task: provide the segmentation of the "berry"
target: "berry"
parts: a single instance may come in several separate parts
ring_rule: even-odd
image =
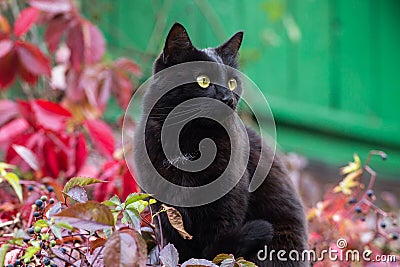
[[[39,233],[41,232],[41,227],[37,226],[34,227],[34,232]]]
[[[26,243],[27,243],[32,239],[30,238],[25,238],[22,240]]]
[[[34,190],[34,186],[30,185],[28,187],[28,191],[33,191]]]
[[[50,192],[54,192],[54,188],[51,186],[47,186],[47,190]]]
[[[355,209],[355,210],[357,213],[361,213],[362,211],[361,207],[359,206],[358,205]]]
[[[47,196],[41,196],[40,200],[41,199],[43,201],[47,201],[48,197],[47,199]]]
[[[22,264],[21,260],[17,259],[15,262],[16,265],[21,265]]]
[[[386,228],[386,223],[385,222],[381,222],[380,226],[383,228]]]
[[[50,266],[52,267],[56,267],[58,266],[54,263],[51,263]]]
[[[27,233],[31,235],[34,234],[34,228],[29,228],[27,232]]]
[[[56,245],[56,241],[55,240],[51,240],[50,243],[50,247],[54,247]]]
[[[14,264],[9,264],[5,267],[14,267]]]
[[[67,250],[65,248],[61,248],[60,251],[64,254],[66,254]]]
[[[368,198],[369,196],[370,198],[374,195],[374,191],[371,189],[367,191]]]
[[[36,212],[33,213],[34,218],[35,217],[39,217],[40,215],[40,213],[36,211]]]
[[[54,204],[54,199],[52,198],[50,198],[49,202],[50,204]]]
[[[49,264],[50,266],[50,259],[49,258],[45,258],[43,261],[44,265],[48,266]]]
[[[41,207],[43,205],[43,201],[39,199],[35,201],[35,205],[38,207]]]
[[[351,204],[355,204],[357,202],[356,198],[352,197],[352,199],[351,197],[348,203]]]
[[[393,233],[392,236],[393,241],[394,240],[398,240],[399,236],[398,233]]]

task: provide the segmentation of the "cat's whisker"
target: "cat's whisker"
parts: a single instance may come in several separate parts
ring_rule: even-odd
[[[188,114],[189,114],[193,112],[201,111],[201,109],[199,108],[195,108],[197,109],[185,110],[176,112],[174,111],[171,116],[167,117],[170,119],[171,119],[182,116]],[[159,113],[157,114],[153,114],[149,115],[149,118],[162,118],[166,117],[171,113]]]
[[[189,121],[193,118],[194,118],[203,111],[201,110],[199,110],[199,111],[187,118],[185,118],[177,122],[171,123],[166,125],[166,127],[170,127],[175,125],[178,124],[183,123],[181,122]]]

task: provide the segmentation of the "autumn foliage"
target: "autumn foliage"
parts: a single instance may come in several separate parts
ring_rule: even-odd
[[[0,104],[0,266],[153,266],[218,266],[251,267],[255,265],[245,259],[226,254],[217,255],[213,260],[193,259],[179,265],[179,253],[172,244],[162,244],[162,231],[155,228],[159,212],[165,212],[174,228],[185,238],[193,237],[184,228],[184,221],[176,209],[163,205],[161,210],[152,210],[153,198],[147,194],[137,193],[138,187],[124,160],[120,141],[117,135],[120,125],[112,125],[101,119],[111,96],[124,110],[135,89],[135,82],[141,75],[141,69],[135,62],[127,58],[110,59],[111,55],[106,56],[106,42],[98,27],[83,17],[74,2],[69,0],[28,0],[21,6],[9,6],[7,1],[0,3],[4,11],[0,15],[0,89],[2,93]],[[394,211],[384,211],[375,205],[376,197],[372,190],[376,176],[368,160],[363,166],[357,155],[354,161],[342,170],[344,179],[326,193],[323,200],[308,211],[310,247],[318,252],[328,247],[335,247],[338,238],[345,237],[349,245],[345,249],[369,249],[376,254],[400,254],[397,215]],[[349,266],[344,262],[332,262],[325,258],[314,266]],[[362,262],[357,264],[372,266],[388,266]],[[371,177],[367,183],[363,180],[367,176]],[[371,153],[383,156],[382,152]],[[18,99],[8,95],[19,95]]]

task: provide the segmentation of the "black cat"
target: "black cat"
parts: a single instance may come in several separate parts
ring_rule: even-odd
[[[246,129],[250,148],[249,158],[245,162],[246,170],[239,182],[223,197],[211,203],[195,207],[175,207],[182,215],[185,229],[193,236],[193,240],[185,240],[171,225],[165,213],[161,213],[161,225],[165,242],[174,244],[178,251],[181,262],[193,258],[202,258],[211,259],[219,253],[230,253],[254,262],[259,266],[308,266],[307,262],[294,260],[282,261],[278,260],[275,253],[271,259],[259,259],[265,252],[260,252],[266,245],[269,251],[286,250],[285,258],[292,249],[300,252],[307,248],[307,228],[302,204],[279,158],[272,158],[273,154],[257,134],[250,129]],[[234,133],[230,140],[227,130],[216,122],[205,118],[197,118],[186,124],[179,135],[179,147],[184,157],[179,159],[174,163],[197,160],[201,156],[199,150],[200,141],[206,138],[213,140],[217,149],[216,156],[209,167],[198,172],[190,172],[182,170],[167,159],[162,148],[161,131],[167,115],[174,107],[185,101],[198,97],[205,97],[219,100],[235,111],[240,97],[231,90],[233,86],[241,87],[240,81],[226,81],[226,87],[213,84],[212,76],[218,74],[209,70],[203,70],[206,77],[201,76],[199,80],[179,86],[165,94],[154,107],[149,106],[156,91],[162,90],[164,84],[156,82],[149,87],[144,98],[143,110],[145,115],[138,125],[135,135],[135,164],[138,177],[143,180],[150,179],[149,166],[144,163],[143,155],[148,154],[154,168],[167,180],[175,184],[188,187],[194,187],[207,184],[218,178],[227,167],[232,145],[245,146],[241,136]],[[169,32],[163,51],[154,64],[154,74],[180,63],[202,61],[222,63],[236,69],[238,68],[237,57],[244,32],[238,32],[219,48],[199,50],[193,46],[184,27],[176,22]],[[248,187],[258,165],[263,167],[264,162],[259,162],[261,148],[273,163],[267,177],[257,190],[250,194]],[[227,119],[231,124],[236,121]],[[160,207],[158,202],[156,209]]]

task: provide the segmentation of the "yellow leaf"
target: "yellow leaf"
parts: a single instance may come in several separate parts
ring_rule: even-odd
[[[340,169],[342,174],[346,174],[357,171],[361,169],[361,161],[358,155],[356,154],[354,154],[354,162],[348,162],[350,163],[346,166]]]
[[[21,185],[20,185],[18,176],[15,174],[11,172],[9,172],[4,175],[4,179],[11,185],[18,197],[21,203],[23,202],[22,189]]]
[[[335,187],[333,191],[336,193],[341,192],[344,194],[349,195],[351,195],[353,189],[359,186],[360,184],[359,179],[363,171],[362,169],[358,169],[357,171],[349,173],[339,184],[339,185]]]

